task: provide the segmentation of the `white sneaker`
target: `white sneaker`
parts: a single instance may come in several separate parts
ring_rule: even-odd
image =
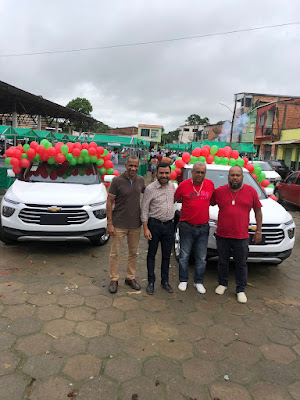
[[[227,289],[227,287],[222,285],[220,285],[215,289],[215,293],[219,295],[223,295],[224,294],[226,289]]]
[[[178,284],[178,289],[182,291],[186,291],[187,287],[187,282],[180,282],[179,286]]]
[[[204,284],[198,283],[196,284],[194,284],[194,286],[197,290],[198,292],[202,294],[206,293],[206,290],[204,286],[202,285]]]
[[[247,297],[245,293],[244,292],[241,292],[237,293],[237,301],[240,303],[247,303]]]

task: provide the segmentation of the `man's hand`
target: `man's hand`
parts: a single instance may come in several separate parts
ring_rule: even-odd
[[[152,239],[152,235],[149,229],[147,228],[145,229],[144,230],[144,235],[145,239],[150,240]]]
[[[107,228],[107,233],[111,236],[115,235],[115,229],[112,223],[108,223]]]
[[[260,243],[262,239],[262,235],[261,232],[257,231],[256,231],[253,238],[254,243],[256,244]]]

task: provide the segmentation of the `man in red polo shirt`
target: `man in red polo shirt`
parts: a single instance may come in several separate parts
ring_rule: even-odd
[[[175,200],[182,201],[182,207],[179,226],[180,240],[179,275],[179,279],[180,283],[178,287],[181,291],[185,291],[187,287],[189,261],[192,250],[194,251],[195,258],[194,285],[199,293],[204,294],[206,290],[203,285],[204,276],[206,267],[206,260],[209,229],[209,210],[210,200],[214,190],[214,185],[211,180],[205,179],[206,167],[204,163],[198,162],[194,164],[192,171],[192,178],[184,181],[179,185],[175,193]]]
[[[235,265],[236,289],[238,303],[247,303],[247,298],[245,292],[245,288],[247,284],[247,272],[248,268],[246,262],[248,255],[249,233],[248,234],[249,222],[249,215],[252,208],[255,215],[257,228],[253,239],[256,244],[261,241],[262,218],[261,205],[256,190],[252,187],[243,183],[243,172],[242,168],[238,166],[234,166],[229,170],[228,179],[228,185],[221,186],[215,190],[211,200],[211,205],[217,204],[219,207],[218,221],[216,234],[217,242],[217,249],[219,257],[218,266],[218,277],[219,285],[215,291],[218,295],[223,295],[228,285],[228,274],[230,257],[232,252]]]

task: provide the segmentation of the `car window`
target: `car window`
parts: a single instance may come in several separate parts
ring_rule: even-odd
[[[281,165],[281,163],[277,161],[270,161],[270,165],[277,167],[280,167]]]
[[[266,162],[255,162],[252,164],[256,165],[254,164],[259,164],[259,165],[262,169],[262,171],[273,171],[272,167]]]
[[[31,164],[29,168],[25,170],[25,172],[17,175],[17,179],[28,182],[58,183],[77,184],[83,184],[88,185],[97,184],[101,182],[99,174],[97,169],[94,164],[83,164],[74,166],[70,166],[68,163],[60,165],[49,165],[46,161],[38,164]]]
[[[296,185],[300,185],[300,173],[298,177],[298,178],[295,183]]]
[[[297,173],[295,173],[291,174],[286,180],[286,183],[291,184],[293,184],[297,176]]]

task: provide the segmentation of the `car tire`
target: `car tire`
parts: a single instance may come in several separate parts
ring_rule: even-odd
[[[90,238],[90,243],[94,246],[101,246],[105,245],[109,241],[110,235],[106,232],[104,235],[100,236],[98,236]]]
[[[179,261],[180,249],[180,243],[179,226],[179,222],[178,222],[175,227],[174,234],[174,255],[177,261]]]
[[[280,204],[282,204],[283,201],[278,190],[279,189],[275,189],[274,194],[277,199],[277,202]]]
[[[17,243],[17,240],[13,239],[7,237],[2,228],[2,226],[0,223],[0,240],[7,245],[12,245]]]

